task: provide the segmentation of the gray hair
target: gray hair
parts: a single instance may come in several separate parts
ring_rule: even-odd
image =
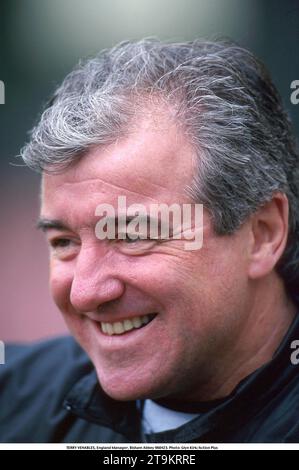
[[[43,113],[37,126],[32,130],[30,142],[22,149],[21,155],[27,165],[37,171],[60,171],[80,158],[92,146],[109,144],[130,131],[130,125],[147,100],[157,97],[172,106],[176,113],[177,121],[183,124],[198,157],[197,172],[191,185],[187,190],[195,200],[204,204],[211,214],[215,231],[219,235],[232,233],[238,229],[247,217],[272,198],[276,191],[285,192],[290,204],[288,241],[285,251],[278,264],[277,269],[290,293],[297,295],[299,290],[299,155],[289,119],[278,94],[264,66],[248,51],[229,41],[212,41],[199,40],[183,43],[164,43],[154,39],[146,39],[138,42],[124,42],[109,50],[102,51],[98,56],[81,63],[66,78]]]

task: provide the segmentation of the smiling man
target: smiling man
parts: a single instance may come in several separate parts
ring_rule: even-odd
[[[53,297],[75,339],[65,338],[27,347],[8,347],[6,367],[1,368],[3,415],[0,437],[5,442],[299,442],[299,369],[291,361],[292,345],[299,336],[298,306],[299,258],[299,157],[289,121],[276,91],[263,66],[247,51],[231,43],[199,41],[179,44],[165,44],[151,39],[135,43],[128,42],[106,51],[76,68],[58,89],[22,152],[25,163],[42,173],[42,199],[39,226],[45,233],[50,248],[50,286]],[[191,209],[190,227],[201,234],[203,242],[197,249],[185,249],[190,232],[184,223],[174,226],[174,218],[170,219],[171,231],[165,237],[161,227],[163,216],[157,218],[158,236],[153,237],[149,226],[142,235],[129,232],[129,219],[136,214],[119,213],[119,197],[125,198],[129,207],[144,207],[148,216],[153,206],[175,207],[204,207],[200,227]],[[113,207],[115,227],[124,219],[125,232],[99,239],[97,231],[99,205]]]

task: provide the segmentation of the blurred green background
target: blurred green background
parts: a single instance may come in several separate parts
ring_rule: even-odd
[[[1,288],[2,310],[0,320],[0,340],[30,340],[55,334],[65,330],[57,311],[50,298],[47,286],[47,252],[41,236],[35,232],[34,223],[38,213],[38,191],[39,177],[20,165],[21,161],[16,157],[39,113],[55,87],[82,56],[89,56],[122,40],[154,36],[167,40],[179,41],[200,37],[228,36],[249,48],[266,63],[292,117],[296,134],[299,135],[299,107],[290,103],[290,83],[299,78],[299,0],[108,0],[0,0],[0,78],[5,84],[6,103],[0,106],[0,121],[1,143],[0,148],[1,206]]]

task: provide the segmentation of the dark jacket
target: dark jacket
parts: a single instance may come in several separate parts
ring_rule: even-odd
[[[93,367],[86,355],[71,337],[60,338],[28,346],[6,346],[6,365],[0,365],[0,442],[9,443],[33,442],[80,443],[92,442],[103,443],[150,442],[181,443],[234,443],[299,442],[299,365],[292,365],[290,358],[292,353],[291,344],[293,340],[299,340],[299,316],[297,316],[271,362],[259,369],[242,381],[228,398],[214,407],[207,407],[205,412],[188,423],[174,430],[148,435],[142,435],[140,412],[135,402],[118,402],[110,398],[101,390]]]

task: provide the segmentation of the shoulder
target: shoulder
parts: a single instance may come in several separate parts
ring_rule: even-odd
[[[66,336],[38,342],[31,344],[9,344],[5,346],[5,364],[0,365],[0,382],[4,385],[9,385],[10,382],[16,382],[30,385],[30,383],[35,385],[42,384],[53,376],[58,379],[61,374],[67,374],[75,369],[78,371],[90,362],[84,352],[72,337]]]
[[[46,423],[52,420],[62,420],[64,411],[62,404],[66,394],[78,380],[92,369],[92,365],[87,356],[72,337],[61,337],[28,345],[5,345],[5,364],[0,366],[0,442],[16,442],[10,436],[10,429],[13,436],[18,436],[16,426],[22,429],[21,435],[26,437],[26,430],[35,429],[38,437],[40,425],[43,430],[47,429]]]
[[[27,344],[5,344],[5,364],[0,367],[0,373],[2,373],[13,367],[21,366],[34,365],[32,364],[39,366],[42,362],[44,366],[50,367],[58,362],[62,365],[63,364],[61,354],[65,355],[65,360],[70,360],[77,359],[81,356],[85,356],[84,352],[71,336],[63,336]]]

